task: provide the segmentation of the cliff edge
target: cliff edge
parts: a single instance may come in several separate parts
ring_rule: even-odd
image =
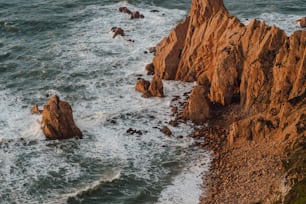
[[[196,81],[198,85],[194,90],[183,112],[183,118],[192,120],[196,123],[208,123],[209,127],[214,128],[222,127],[226,133],[221,146],[218,150],[215,162],[212,166],[220,175],[213,175],[214,180],[208,181],[208,192],[202,202],[207,203],[289,203],[296,199],[298,204],[306,201],[305,189],[306,183],[306,144],[305,132],[306,128],[305,84],[306,74],[306,30],[295,31],[291,36],[287,36],[285,32],[275,26],[270,26],[254,18],[248,25],[244,25],[239,19],[229,14],[224,5],[223,0],[193,0],[189,16],[174,28],[169,35],[156,46],[156,55],[153,60],[153,64],[156,76],[168,80],[180,80],[190,82]],[[261,165],[260,169],[252,169],[253,172],[241,172],[244,166]],[[221,138],[216,134],[212,139],[212,144]],[[243,178],[248,179],[243,182],[237,181]],[[207,136],[204,130],[202,136]]]

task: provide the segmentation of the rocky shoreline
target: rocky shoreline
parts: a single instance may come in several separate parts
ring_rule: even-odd
[[[203,179],[206,187],[200,202],[201,204],[238,203],[248,204],[263,203],[291,203],[302,204],[306,203],[306,93],[306,30],[295,31],[290,37],[282,30],[254,19],[246,26],[237,18],[229,14],[224,5],[223,0],[193,0],[189,16],[187,17],[171,31],[170,35],[161,41],[152,51],[155,56],[152,63],[146,66],[147,73],[154,75],[151,82],[139,78],[134,90],[141,92],[143,97],[164,97],[162,79],[169,80],[180,80],[197,84],[190,93],[186,102],[180,107],[173,107],[172,113],[177,116],[177,121],[170,121],[169,124],[174,126],[183,120],[190,120],[196,124],[203,126],[193,132],[191,136],[197,140],[197,145],[211,151],[213,155],[210,172]],[[71,107],[67,102],[61,101],[57,96],[53,96],[43,110],[39,110],[37,105],[31,110],[35,113],[42,114],[43,131],[48,139],[82,138],[82,133],[74,124]],[[119,11],[130,14],[132,18],[143,18],[138,11],[135,15],[124,6]],[[118,35],[125,36],[122,28],[113,27],[114,38]],[[166,135],[171,136],[173,132],[165,125],[161,130]],[[129,128],[126,133],[142,135],[142,131]]]
[[[204,179],[205,191],[200,204],[214,203],[306,203],[306,139],[305,135],[306,127],[306,83],[306,30],[298,30],[288,37],[283,30],[254,19],[248,25],[244,25],[239,19],[229,14],[224,5],[223,0],[193,0],[189,15],[172,30],[168,37],[164,38],[156,47],[156,53],[150,68],[150,72],[155,74],[154,79],[179,80],[190,82],[197,82],[181,112],[177,116],[179,120],[190,120],[197,124],[207,124],[194,132],[191,136],[197,139],[204,138],[204,143],[196,144],[212,151],[214,156],[210,172]]]

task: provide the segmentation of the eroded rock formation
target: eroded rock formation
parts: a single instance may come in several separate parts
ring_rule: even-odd
[[[207,88],[204,86],[199,86],[195,87],[190,95],[190,98],[183,112],[183,118],[192,120],[194,122],[198,124],[205,123],[208,118],[209,118],[210,114],[210,103],[208,99],[208,95]]]
[[[241,23],[239,19],[230,15],[223,5],[223,1],[194,0],[191,7],[190,16],[174,28],[168,37],[161,41],[157,46],[157,53],[153,60],[153,64],[157,75],[164,79],[190,81],[197,81],[199,85],[205,86],[208,90],[207,95],[211,103],[227,106],[237,102],[248,116],[256,112],[264,112],[278,105],[277,109],[281,109],[280,105],[295,100],[301,100],[305,94],[306,50],[306,31],[296,31],[289,38],[284,31],[274,26],[269,26],[264,23],[254,19],[246,26]]]
[[[223,0],[193,0],[190,15],[173,29],[169,35],[156,46],[156,55],[153,60],[155,75],[168,80],[181,80],[191,82],[196,81],[200,86],[193,90],[184,112],[184,116],[198,123],[205,123],[222,125],[228,132],[227,138],[229,147],[237,147],[254,142],[260,144],[264,141],[277,141],[281,143],[278,153],[285,155],[285,151],[291,148],[290,144],[302,139],[305,143],[305,118],[306,108],[305,104],[306,78],[306,30],[295,31],[289,38],[284,31],[274,26],[267,25],[263,22],[253,19],[248,25],[244,25],[238,18],[230,15],[224,6]],[[284,196],[279,183],[273,187],[273,193],[260,195],[262,202],[273,203]],[[296,183],[305,180],[304,175],[300,176]],[[246,199],[247,203],[252,201]]]
[[[42,128],[43,132],[47,139],[53,140],[57,140],[73,138],[77,138],[82,139],[82,133],[78,127],[76,126],[73,118],[71,106],[65,101],[61,101],[58,96],[52,96],[49,100],[47,104],[43,106],[43,111],[39,110],[37,105],[34,105],[32,109],[32,113],[42,114]]]
[[[111,31],[114,33],[112,38],[116,38],[116,36],[121,35],[119,36],[124,36],[125,34],[123,29],[119,27],[113,27],[112,26]]]
[[[154,75],[152,79],[151,83],[148,81],[143,79],[139,79],[137,83],[136,82],[135,90],[140,92],[143,93],[142,97],[152,97],[150,96],[157,97],[164,97],[163,84],[161,78],[156,75]]]

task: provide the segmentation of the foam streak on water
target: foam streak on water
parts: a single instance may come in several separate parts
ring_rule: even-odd
[[[152,60],[152,55],[144,53],[149,47],[153,46],[169,33],[170,29],[185,16],[186,11],[166,9],[154,6],[144,6],[136,7],[125,2],[105,5],[86,5],[77,9],[68,9],[66,13],[42,14],[39,19],[33,19],[33,15],[26,15],[21,19],[16,21],[8,17],[5,22],[16,29],[5,29],[7,40],[12,40],[10,44],[2,43],[1,52],[7,52],[2,59],[0,85],[3,89],[0,93],[0,139],[0,203],[157,203],[172,202],[197,203],[201,193],[202,175],[208,168],[209,154],[192,146],[193,140],[187,136],[192,130],[192,124],[182,124],[175,128],[169,126],[168,122],[172,119],[171,112],[172,98],[190,91],[193,85],[168,81],[164,82],[166,98],[145,99],[133,90],[139,74],[150,80],[144,71],[144,66]],[[57,95],[71,103],[76,122],[84,134],[84,140],[45,141],[39,124],[40,116],[30,115],[30,106],[35,103],[41,105],[47,101],[46,95]],[[146,18],[138,20],[130,20],[128,16],[117,11],[120,6],[127,6],[132,10],[140,10]],[[126,36],[113,39],[110,30],[114,25],[125,29]],[[158,130],[167,124],[173,132],[173,137],[167,137]],[[125,132],[130,128],[142,130],[143,136],[129,135]],[[179,191],[184,191],[187,196],[181,196]],[[155,13],[149,11],[154,9],[161,12]],[[51,8],[60,6],[52,3]],[[127,41],[131,38],[135,43]],[[49,20],[53,20],[53,24]]]

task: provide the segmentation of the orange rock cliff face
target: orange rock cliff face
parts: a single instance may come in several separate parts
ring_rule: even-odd
[[[222,0],[211,1],[207,0],[193,0],[189,16],[172,30],[169,36],[162,40],[157,46],[157,53],[153,60],[156,74],[164,79],[170,80],[197,81],[200,86],[205,86],[208,90],[207,97],[210,103],[226,106],[236,103],[240,104],[242,112],[249,116],[260,114],[265,115],[272,110],[276,110],[275,117],[283,117],[289,111],[287,107],[304,99],[305,95],[306,49],[306,31],[296,31],[289,38],[284,31],[274,26],[269,26],[262,22],[254,19],[246,26],[239,21],[236,17],[230,16],[224,5]]]
[[[285,155],[293,151],[297,140],[305,143],[306,117],[305,95],[306,63],[306,30],[295,31],[289,38],[285,32],[275,26],[270,26],[253,18],[247,26],[243,24],[239,19],[229,14],[224,5],[223,0],[193,0],[189,16],[185,19],[172,30],[168,37],[164,38],[156,47],[156,55],[153,60],[155,74],[165,80],[180,80],[188,82],[197,82],[198,86],[193,91],[183,112],[184,117],[198,123],[209,123],[217,118],[219,113],[224,114],[231,113],[222,126],[228,130],[227,143],[229,147],[238,147],[249,142],[262,143],[267,139],[284,143],[281,152]],[[305,170],[301,170],[297,180],[290,183],[305,182]],[[217,113],[213,113],[219,106],[221,110]]]

